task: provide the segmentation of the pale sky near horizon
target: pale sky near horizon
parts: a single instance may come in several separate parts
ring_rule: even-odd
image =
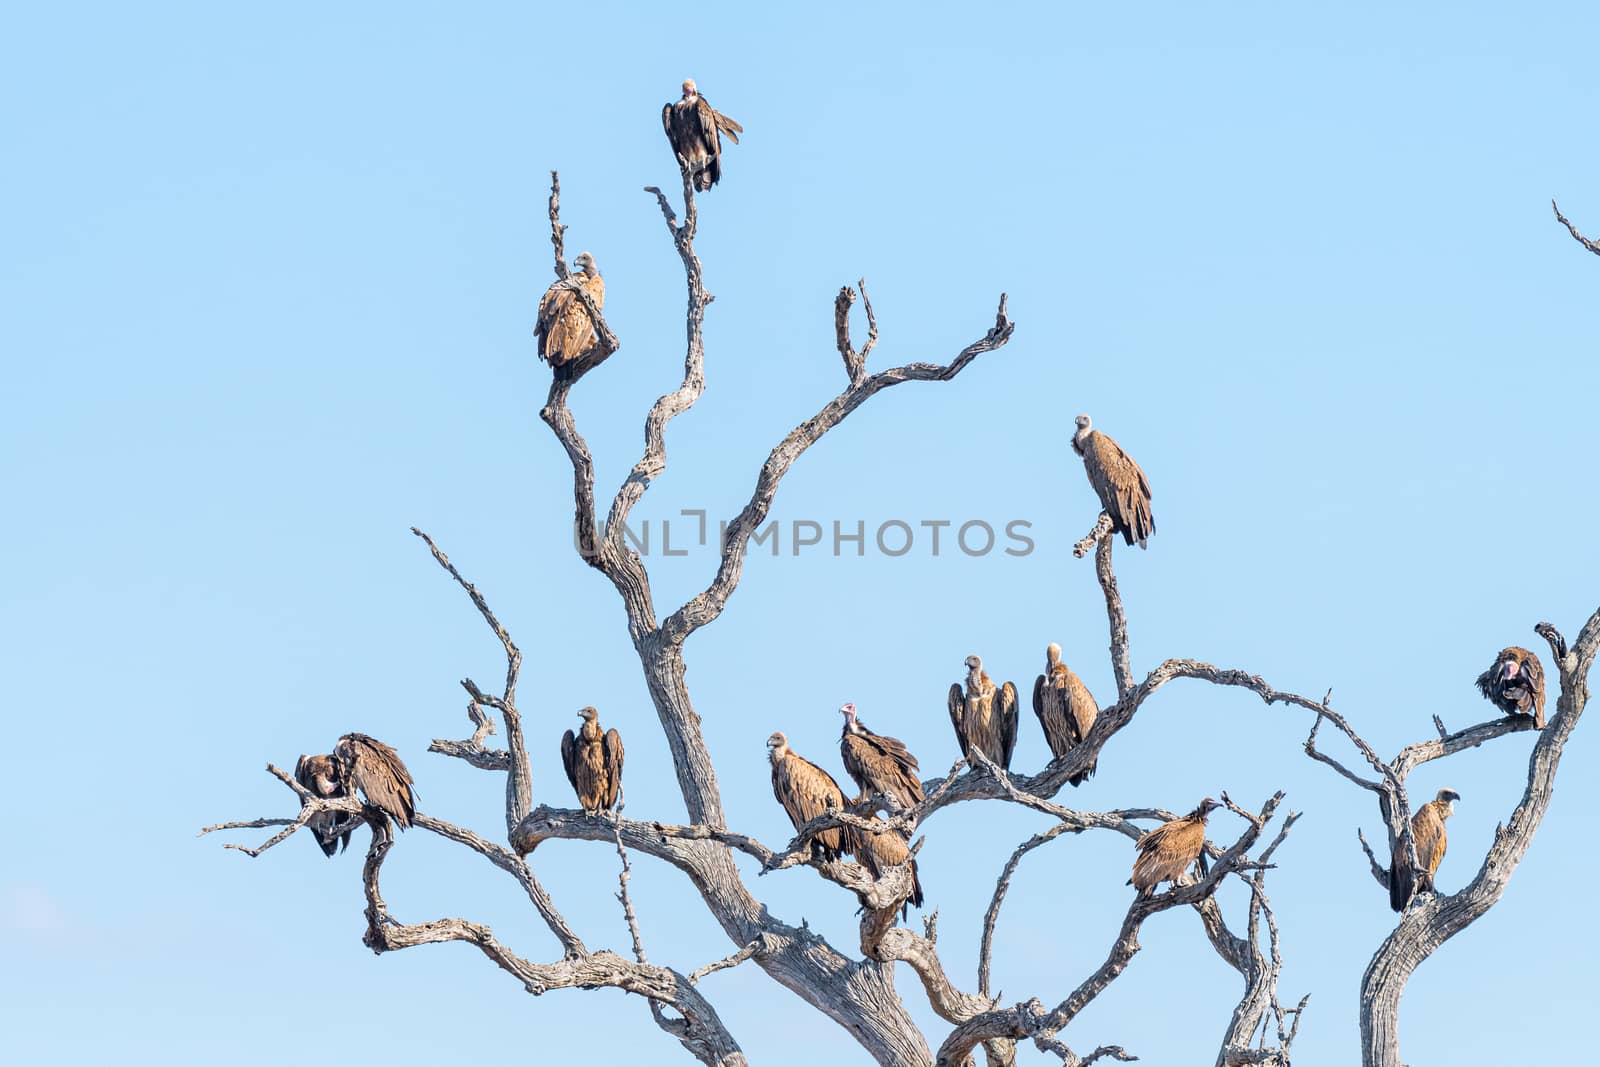
[[[1151,477],[1158,531],[1147,552],[1117,552],[1137,674],[1174,655],[1248,669],[1281,688],[1332,700],[1382,752],[1492,715],[1470,683],[1495,654],[1547,618],[1572,636],[1600,601],[1594,409],[1600,264],[1553,221],[1549,200],[1600,236],[1594,9],[1585,5],[1194,9],[931,4],[840,9],[431,7],[365,5],[12,5],[0,34],[0,324],[7,384],[0,396],[4,685],[0,1059],[8,1063],[282,1063],[288,1056],[420,1064],[575,1057],[601,1026],[599,1062],[691,1062],[634,997],[574,990],[533,998],[467,946],[435,946],[375,957],[363,947],[358,852],[330,860],[298,838],[254,861],[193,833],[220,820],[294,813],[291,795],[262,771],[363,729],[400,748],[428,813],[496,834],[502,781],[426,751],[429,738],[466,736],[460,678],[499,679],[499,645],[407,528],[425,528],[485,593],[520,643],[537,798],[567,804],[556,741],[586,703],[626,735],[628,815],[678,821],[683,807],[613,591],[571,551],[571,468],[537,413],[547,384],[529,330],[551,273],[544,197],[559,167],[569,254],[594,252],[623,349],[574,394],[606,498],[637,457],[643,411],[682,374],[682,271],[645,185],[677,185],[658,112],[687,75],[748,131],[702,206],[699,246],[710,291],[706,397],[668,429],[669,466],[635,513],[657,536],[647,562],[663,612],[710,579],[713,554],[663,555],[659,524],[691,508],[731,517],[770,447],[845,384],[832,336],[833,293],[865,275],[883,333],[871,366],[949,357],[985,331],[1005,290],[1017,336],[948,384],[905,384],[873,399],[797,463],[777,498],[781,553],[755,553],[725,616],[686,646],[690,682],[734,826],[778,846],[790,829],[770,793],[762,741],[775,728],[838,776],[839,703],[909,744],[931,776],[957,758],[943,697],[970,652],[1027,691],[1053,639],[1105,704],[1113,688],[1094,567],[1069,555],[1098,509],[1066,440],[1079,410],[1124,444]],[[1098,777],[1056,799],[1081,808],[1187,807],[1221,789],[1252,808],[1280,787],[1303,813],[1268,881],[1285,939],[1284,998],[1312,994],[1294,1060],[1307,1067],[1355,1062],[1357,983],[1393,918],[1355,840],[1381,832],[1371,800],[1302,755],[1307,716],[1234,692],[1175,682],[1103,751]],[[1421,968],[1404,1001],[1401,1039],[1410,1064],[1482,1064],[1535,1040],[1550,1063],[1585,1062],[1600,931],[1563,901],[1597,875],[1586,817],[1600,801],[1592,723],[1569,742],[1551,812],[1500,905]],[[1129,842],[1110,834],[1063,837],[1026,858],[1002,913],[994,977],[1006,1000],[1060,1001],[1105,955],[1128,900]],[[1186,911],[1150,921],[1131,969],[1061,1036],[1081,1052],[1114,1042],[1154,1065],[1210,1063],[1240,987]],[[981,916],[1006,856],[1047,820],[1011,806],[966,804],[938,813],[920,857],[947,967],[972,989]],[[471,917],[535,960],[560,951],[509,881],[477,857],[412,831],[387,862],[385,894],[397,918]],[[701,984],[754,1064],[868,1063],[844,1032],[747,964]],[[1532,738],[1522,733],[1417,772],[1415,789],[1461,791],[1440,886],[1464,885],[1520,794]],[[651,959],[689,971],[733,950],[676,871],[636,856],[632,885]],[[589,946],[627,950],[610,847],[562,841],[535,853],[535,870]],[[756,896],[854,955],[855,900],[803,869],[762,877],[743,865]],[[1028,522],[1028,554],[932,552],[924,522]],[[865,554],[791,546],[795,521],[869,530]],[[935,1046],[947,1032],[904,967],[897,988]],[[918,532],[904,556],[876,552],[869,532],[896,520]],[[1043,766],[1044,739],[1026,712],[1015,766]]]

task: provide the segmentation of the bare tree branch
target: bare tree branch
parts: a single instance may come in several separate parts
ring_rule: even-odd
[[[1552,199],[1552,208],[1558,222],[1564,226],[1575,240],[1592,253],[1600,256],[1600,244],[1585,237],[1576,228],[1560,211],[1554,199]]]
[[[1015,327],[1007,315],[1006,296],[1002,293],[993,326],[983,337],[965,347],[950,364],[910,363],[863,378],[822,408],[816,415],[797,426],[770,454],[761,470],[749,503],[728,525],[718,572],[712,584],[677,610],[661,624],[665,641],[680,645],[687,636],[718,617],[741,578],[749,541],[767,516],[780,482],[796,459],[869,398],[884,389],[910,381],[950,381],[980,355],[1005,346]]]

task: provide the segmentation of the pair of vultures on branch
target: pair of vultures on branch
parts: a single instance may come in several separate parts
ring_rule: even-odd
[[[1414,870],[1397,843],[1391,858],[1389,881],[1391,907],[1402,912],[1417,892],[1434,892],[1434,877],[1444,856],[1447,842],[1445,820],[1452,815],[1460,794],[1454,789],[1446,788],[1438,791],[1435,799],[1422,805],[1412,816],[1411,828],[1418,865]],[[1515,645],[1502,650],[1488,669],[1478,676],[1475,683],[1483,696],[1506,715],[1532,719],[1535,729],[1542,730],[1546,724],[1544,710],[1546,696],[1542,663],[1532,651]]]
[[[552,285],[541,302],[535,329],[540,358],[557,369],[576,360],[594,344],[597,338],[590,317],[573,290],[580,288],[592,299],[595,310],[603,310],[606,286],[591,253],[583,252],[574,261],[575,270],[568,278]],[[683,173],[697,191],[708,192],[721,178],[721,138],[724,134],[734,144],[744,129],[739,123],[714,109],[698,92],[693,79],[683,81],[681,99],[663,106],[662,117],[665,132]]]

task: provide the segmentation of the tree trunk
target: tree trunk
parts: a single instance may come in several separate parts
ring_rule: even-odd
[[[1363,977],[1360,1004],[1360,1025],[1363,1067],[1402,1067],[1398,1036],[1398,1018],[1400,1001],[1412,973],[1428,953],[1415,937],[1419,932],[1415,923],[1403,921],[1374,956]]]

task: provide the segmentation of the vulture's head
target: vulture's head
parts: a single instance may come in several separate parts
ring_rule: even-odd
[[[697,87],[694,79],[685,79],[682,84],[682,95],[684,99],[691,99],[697,95]]]
[[[975,673],[980,672],[982,668],[982,662],[980,657],[974,654],[966,657],[964,664],[970,672]]]
[[[1509,647],[1501,651],[1498,658],[1498,677],[1501,682],[1509,682],[1523,673],[1525,651],[1519,648]]]
[[[1080,434],[1086,433],[1091,429],[1092,423],[1091,417],[1087,414],[1080,414],[1075,417],[1074,423],[1077,429]]]
[[[593,275],[598,273],[593,256],[588,252],[583,252],[578,255],[574,261],[574,267],[579,271]]]
[[[770,757],[774,759],[781,758],[788,750],[786,735],[780,731],[771,734],[767,740],[766,744]]]
[[[856,705],[852,702],[847,702],[838,709],[844,717],[847,728],[851,728],[857,725],[856,716],[857,712]]]
[[[1060,645],[1052,642],[1047,647],[1047,664],[1051,668],[1060,663],[1062,656],[1062,649]]]
[[[592,706],[586,706],[577,713],[579,717],[587,722],[595,722],[598,718],[598,714],[597,709]]]
[[[1444,804],[1448,814],[1454,814],[1455,805],[1460,799],[1460,793],[1450,788],[1440,789],[1435,799]]]
[[[1204,798],[1196,810],[1196,812],[1202,819],[1207,817],[1212,811],[1222,806],[1220,802],[1212,798]]]

